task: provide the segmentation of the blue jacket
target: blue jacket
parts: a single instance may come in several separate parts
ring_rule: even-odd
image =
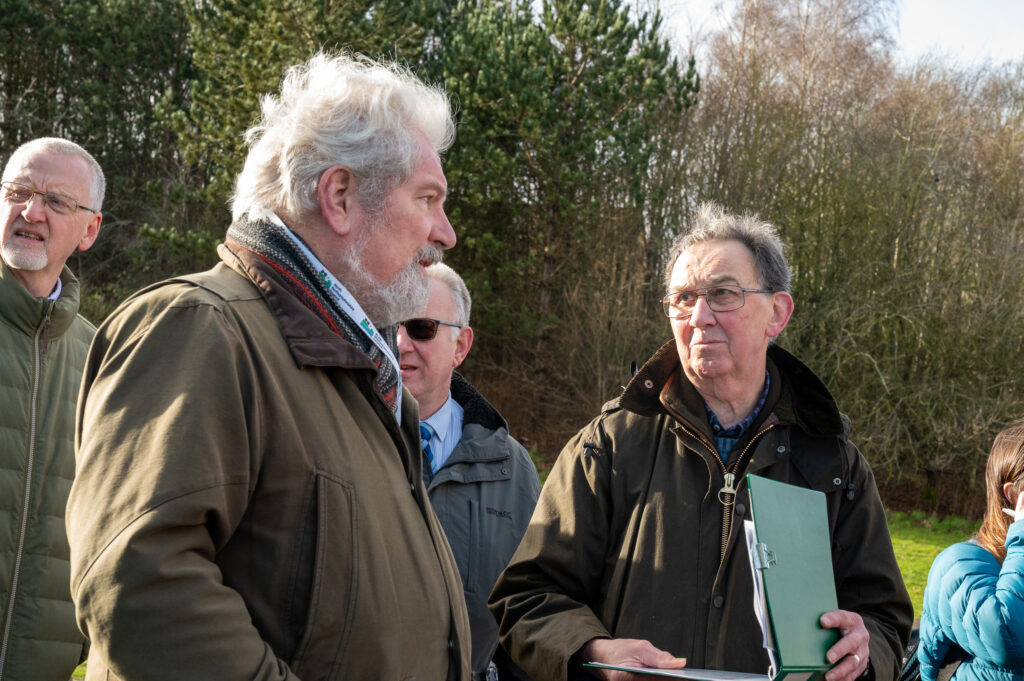
[[[995,556],[973,542],[957,543],[944,550],[934,561],[927,580],[920,624],[920,643],[918,650],[922,681],[933,681],[952,640],[960,645],[970,656],[956,671],[953,681],[1024,681],[1024,521],[1011,523],[1006,540],[1007,556],[1001,567]]]

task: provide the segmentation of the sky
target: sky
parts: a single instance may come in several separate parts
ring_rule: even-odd
[[[1024,58],[1024,0],[899,0],[899,31],[894,35],[904,61],[911,62],[931,52],[966,65],[977,64],[987,59],[997,63]],[[714,10],[716,6],[732,7],[737,0],[660,0],[669,33],[686,46],[694,28],[708,30],[720,25],[721,12]]]
[[[996,63],[1024,58],[1024,3],[1020,0],[903,0],[900,4],[900,33],[897,37],[904,56],[913,59],[937,48],[958,61],[972,64],[989,58]]]

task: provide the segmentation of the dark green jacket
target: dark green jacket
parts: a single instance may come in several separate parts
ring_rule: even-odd
[[[416,401],[405,392],[401,429],[375,388],[375,365],[364,353],[335,333],[282,285],[281,275],[248,251],[221,246],[222,263],[210,271],[156,285],[127,300],[101,327],[88,359],[78,423],[79,465],[68,507],[73,592],[80,624],[92,639],[87,679],[346,680],[363,679],[465,681],[469,678],[469,627],[457,569],[422,482]]]
[[[769,348],[770,389],[765,406],[734,449],[727,470],[717,453],[701,397],[683,376],[674,341],[663,346],[626,387],[624,393],[566,445],[545,484],[528,531],[489,599],[505,646],[514,660],[537,681],[565,679],[572,668],[571,657],[589,640],[596,637],[638,638],[686,659],[689,667],[765,673],[769,664],[752,604],[752,582],[741,522],[750,517],[745,472],[825,492],[839,608],[860,613],[870,634],[870,659],[878,681],[895,679],[912,622],[912,609],[891,545],[885,516],[868,463],[848,440],[848,426],[822,382],[804,365],[776,345]],[[735,475],[737,494],[722,493],[728,473]]]
[[[494,656],[498,644],[496,623],[487,608],[487,598],[499,575],[516,549],[529,522],[540,491],[540,483],[536,469],[526,450],[509,435],[507,424],[497,410],[460,374],[453,372],[451,387],[452,398],[464,409],[462,438],[437,473],[431,477],[428,466],[424,467],[430,501],[444,529],[459,568],[470,618],[473,642],[472,667],[475,673],[483,672]],[[510,663],[502,656],[496,661],[506,677],[515,672],[502,667]]]
[[[68,545],[64,528],[65,505],[74,474],[74,426],[75,410],[87,349],[96,328],[79,315],[79,284],[66,267],[61,274],[63,288],[57,301],[33,298],[4,263],[0,268],[0,680],[66,681],[81,658],[84,640],[76,625],[70,591]]]

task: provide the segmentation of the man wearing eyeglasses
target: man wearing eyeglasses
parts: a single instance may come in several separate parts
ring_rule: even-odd
[[[397,323],[421,310],[429,295],[426,271],[456,240],[443,207],[448,188],[439,157],[454,139],[454,121],[446,95],[399,66],[347,55],[320,54],[286,71],[279,94],[262,98],[262,117],[247,134],[248,154],[236,184],[231,223],[214,269],[155,284],[128,299],[100,326],[86,362],[78,424],[78,469],[66,511],[78,623],[90,638],[89,679],[268,681],[386,679],[469,681],[469,625],[458,569],[423,486],[417,403],[402,385],[395,336]]]
[[[827,651],[827,681],[851,681],[860,678],[890,681],[897,678],[913,615],[888,534],[885,516],[869,465],[849,439],[849,423],[822,382],[801,362],[772,342],[786,327],[794,308],[788,265],[774,227],[755,218],[729,215],[714,205],[703,205],[670,251],[663,305],[674,336],[635,375],[618,398],[566,445],[548,479],[527,533],[491,595],[490,604],[511,657],[538,681],[590,674],[617,681],[637,675],[581,667],[584,663],[671,668],[689,667],[766,674],[770,663],[753,605],[753,584],[742,523],[751,516],[745,474],[752,473],[824,492],[826,496],[839,610],[821,614],[820,626],[839,630],[839,640]]]
[[[541,488],[536,469],[527,451],[509,435],[507,423],[497,410],[455,369],[464,361],[473,343],[473,331],[469,324],[471,297],[463,279],[447,265],[438,263],[426,268],[431,283],[428,301],[420,316],[406,320],[398,328],[402,380],[419,403],[425,482],[433,507],[445,531],[459,568],[470,617],[473,676],[480,681],[523,678],[522,674],[498,645],[496,623],[487,608],[487,595],[522,538]]]
[[[0,525],[0,679],[67,680],[82,656],[84,638],[77,629],[71,600],[67,537],[62,519],[75,464],[73,445],[75,409],[82,369],[95,328],[79,314],[79,283],[64,263],[77,250],[88,250],[100,231],[104,176],[95,159],[79,145],[60,138],[38,138],[17,148],[6,163],[0,183],[0,257],[0,491]]]

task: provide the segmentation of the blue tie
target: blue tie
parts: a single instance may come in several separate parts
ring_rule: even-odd
[[[430,445],[430,441],[434,434],[433,428],[425,422],[421,422],[419,426],[421,437],[421,445],[430,465],[432,473],[434,471],[434,459]]]

